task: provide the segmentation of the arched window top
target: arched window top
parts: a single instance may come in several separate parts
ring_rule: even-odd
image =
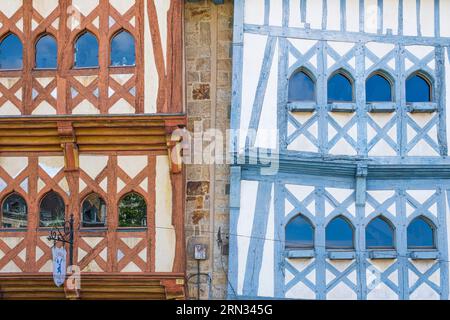
[[[135,66],[135,40],[133,36],[126,30],[122,30],[115,34],[111,41],[111,52],[110,56],[111,60],[111,66]]]
[[[381,102],[392,101],[392,87],[391,83],[388,78],[383,72],[377,72],[372,75],[366,80],[366,102]]]
[[[143,197],[135,192],[132,192],[127,194],[120,200],[119,205],[119,227],[145,227],[147,224],[147,206],[145,201]]]
[[[309,72],[303,69],[300,69],[293,74],[289,80],[289,86],[288,101],[315,101],[315,82]]]
[[[23,65],[23,46],[18,36],[12,33],[8,33],[0,42],[0,69],[5,70],[13,70],[22,69]]]
[[[2,207],[2,228],[26,228],[28,220],[27,217],[27,206],[26,202],[23,197],[16,193],[11,193],[13,194],[8,195],[3,202]]]
[[[88,31],[84,31],[84,32],[80,34],[75,43],[75,52],[74,67],[79,68],[98,67],[98,41],[96,37],[92,33]]]
[[[406,81],[406,102],[430,102],[432,99],[432,85],[430,80],[427,76],[420,72],[416,72],[409,77]]]
[[[57,65],[57,44],[56,40],[52,35],[48,34],[43,34],[37,41],[35,47],[35,67],[41,69],[56,69]]]
[[[104,200],[96,193],[92,193],[87,196],[84,200],[82,204],[82,227],[104,227],[106,222],[106,204]]]
[[[354,249],[353,236],[353,228],[349,221],[343,217],[339,216],[330,221],[326,228],[326,248],[347,249]]]
[[[339,70],[339,71],[332,75],[328,80],[328,84],[327,88],[328,94],[328,102],[353,102],[353,81],[347,72],[343,70]]]
[[[65,218],[65,206],[64,201],[60,195],[53,191],[48,192],[42,199],[40,205],[40,226],[45,227],[62,226],[64,222]]]
[[[388,220],[383,217],[377,217],[370,222],[367,226],[366,231],[366,244],[367,248],[394,248],[394,229]]]
[[[312,248],[314,244],[314,229],[312,225],[308,219],[302,215],[298,215],[289,221],[290,222],[286,225],[285,234],[285,242],[286,247],[295,248]]]
[[[411,221],[412,222],[408,225],[407,232],[407,242],[408,248],[435,248],[435,244],[434,233],[435,227],[433,223],[428,219],[422,216],[420,216]]]

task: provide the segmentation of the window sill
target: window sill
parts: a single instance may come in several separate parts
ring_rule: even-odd
[[[374,249],[369,251],[369,258],[372,259],[394,259],[398,257],[397,251],[393,250],[378,250]]]
[[[287,258],[312,258],[315,256],[315,252],[314,249],[286,249],[285,252]]]
[[[432,113],[437,111],[437,103],[429,102],[418,102],[416,103],[408,103],[406,108],[408,112],[413,113]]]
[[[10,232],[26,232],[29,230],[26,228],[0,228],[0,232],[5,232],[3,233]]]
[[[107,232],[108,230],[108,228],[106,227],[81,227],[80,232],[84,232],[88,233],[93,232]]]
[[[409,255],[412,260],[435,260],[439,258],[439,252],[436,250],[428,250],[416,251],[412,250],[414,251],[410,251]]]
[[[146,227],[120,227],[116,229],[118,233],[119,232],[144,232],[148,230],[148,228]]]
[[[356,254],[355,251],[343,251],[333,250],[329,250],[328,253],[328,258],[331,260],[352,260],[356,258]]]
[[[287,105],[288,111],[293,112],[314,112],[316,109],[316,103],[314,102],[289,102]]]
[[[354,103],[348,102],[350,103],[340,102],[336,102],[334,103],[329,103],[328,106],[328,111],[331,112],[342,112],[351,113],[356,111],[356,104]]]
[[[390,113],[395,111],[396,107],[395,103],[393,102],[372,102],[366,104],[367,106],[367,111],[371,113]]]

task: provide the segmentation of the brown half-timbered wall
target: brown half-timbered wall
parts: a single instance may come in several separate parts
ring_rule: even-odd
[[[183,112],[182,99],[182,17],[183,1],[175,0],[160,1],[148,0],[7,0],[0,7],[0,40],[9,33],[15,33],[23,43],[23,70],[0,70],[0,116],[21,115],[90,114],[177,113]],[[132,67],[110,67],[110,42],[112,37],[123,28],[134,36],[136,45],[136,65]],[[92,32],[97,37],[99,44],[99,68],[73,69],[74,44],[78,36],[85,30]],[[58,70],[38,70],[34,69],[35,43],[44,33],[49,33],[57,39],[58,49]]]

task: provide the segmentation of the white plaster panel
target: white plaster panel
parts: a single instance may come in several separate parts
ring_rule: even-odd
[[[366,46],[367,48],[380,59],[386,55],[394,49],[396,47],[392,44],[376,42],[370,42],[366,44]]]
[[[123,15],[135,4],[135,0],[109,0],[110,4],[121,14]],[[161,1],[156,1],[159,2]],[[165,1],[168,2],[170,1]]]
[[[80,155],[79,158],[79,164],[80,168],[84,171],[93,179],[95,179],[98,175],[106,166],[108,162],[108,156],[88,155]]]
[[[274,53],[270,70],[269,77],[263,103],[255,144],[256,147],[272,149],[277,149],[278,141],[277,119],[278,101],[278,40],[275,44],[276,48]]]
[[[145,89],[144,102],[144,113],[156,113],[157,108],[156,103],[159,84],[159,79],[155,59],[153,48],[152,36],[150,30],[148,14],[144,14],[144,54],[145,58],[144,69],[144,85]],[[147,1],[144,1],[144,12],[147,12],[148,8],[148,4]]]
[[[301,21],[301,14],[300,10],[301,4],[301,0],[290,0],[289,7],[290,8],[289,13],[289,27],[303,27],[304,25]]]
[[[0,115],[3,116],[10,116],[21,115],[21,111],[10,101],[8,99],[0,108]]]
[[[265,48],[267,41],[267,36],[255,35],[246,33],[244,36],[243,63],[242,78],[242,89],[241,112],[240,126],[241,130],[247,130],[248,128],[256,93],[256,90],[258,83],[264,57]],[[240,149],[244,146],[246,137],[244,135],[240,135]]]
[[[286,298],[297,299],[306,299],[311,300],[316,298],[316,296],[315,292],[305,285],[303,282],[300,281],[294,285],[285,295]]]
[[[0,157],[0,167],[2,167],[12,178],[16,178],[28,165],[28,158],[26,157]]]
[[[435,21],[434,12],[434,0],[421,0],[420,5],[420,27],[422,36],[433,37],[434,35],[434,19]]]
[[[340,0],[327,0],[327,13],[328,11],[327,18],[327,29],[330,30],[336,30],[334,31],[340,30],[340,22],[341,24],[340,17]]]
[[[352,32],[358,32],[359,30],[359,0],[346,0],[346,30]]]
[[[242,295],[243,289],[243,285],[249,247],[250,239],[255,212],[257,192],[259,183],[257,181],[253,181],[241,180],[240,205],[240,212],[237,225],[237,246],[238,250],[237,285],[237,293]]]
[[[379,282],[367,295],[367,299],[370,300],[398,300],[399,298],[397,294],[385,284],[383,282]]]
[[[417,24],[416,5],[416,1],[403,1],[403,34],[409,36],[416,36],[417,34]]]
[[[290,150],[296,151],[311,152],[318,152],[318,147],[311,142],[305,135],[301,134],[293,141],[288,145],[287,149]]]
[[[32,114],[35,115],[56,115],[56,109],[46,101],[44,100],[39,104],[37,108],[33,110]]]
[[[268,217],[266,234],[265,239],[261,267],[259,278],[258,296],[265,297],[274,297],[274,272],[275,268],[274,253],[274,243],[275,239],[274,220],[274,187],[272,184],[271,193],[271,197]]]
[[[354,300],[357,298],[357,294],[349,287],[344,283],[342,281],[327,293],[326,298],[329,300]]]
[[[309,23],[311,28],[314,29],[322,29],[322,22],[323,8],[322,1],[312,0],[307,0],[306,9],[306,22]]]
[[[148,164],[148,158],[145,154],[141,156],[119,156],[118,159],[118,164],[122,170],[124,170],[126,174],[130,176],[131,178],[135,178]]]
[[[22,0],[9,0],[7,1],[2,3],[1,9],[0,9],[4,15],[5,14],[9,19],[14,13],[16,13],[18,9],[22,6]]]
[[[161,47],[162,47],[164,61],[164,65],[167,66],[167,54],[168,32],[168,27],[169,29],[167,16],[171,3],[171,1],[154,1],[154,2],[156,9],[157,16],[160,34]]]
[[[269,25],[274,26],[282,26],[283,8],[283,2],[278,0],[270,0],[269,24]]]
[[[64,157],[62,156],[47,156],[45,157],[39,157],[39,166],[52,178],[64,168]]]
[[[440,300],[440,297],[438,293],[431,288],[428,284],[424,283],[423,283],[408,297],[412,300]]]
[[[291,194],[292,193],[296,198],[296,199],[300,201],[300,202],[304,201],[307,196],[309,196],[313,191],[314,193],[315,188],[314,186],[300,185],[286,184],[285,186]]]
[[[450,35],[450,19],[448,18],[448,14],[450,11],[450,1],[446,0],[441,0],[439,3],[439,12],[440,18],[439,16],[440,30],[440,36],[445,37],[449,37]]]
[[[72,0],[72,5],[85,16],[88,16],[91,11],[95,9],[98,5],[99,4],[99,0],[92,0],[88,1],[84,0]]]
[[[39,14],[45,18],[46,17],[52,13],[57,7],[60,1],[56,0],[33,0],[32,4],[34,9],[39,12]]]
[[[245,1],[244,12],[244,23],[249,24],[253,24],[262,25],[264,24],[265,8],[265,1],[257,0],[247,0]]]
[[[392,30],[392,34],[396,35],[398,32],[398,0],[384,0],[383,3],[383,33],[387,33],[387,29],[391,29]]]
[[[436,190],[407,190],[407,193],[414,199],[418,202],[422,204],[425,202],[436,193]]]
[[[411,46],[406,46],[405,48],[411,53],[419,59],[423,59],[424,58],[435,50],[433,46],[431,46],[413,45]]]
[[[86,99],[85,99],[79,103],[72,111],[72,114],[98,114],[100,113],[99,109],[94,106],[91,102]]]
[[[157,156],[156,161],[155,194],[156,194],[155,205],[155,225],[159,228],[156,228],[155,269],[156,272],[170,272],[172,271],[175,254],[176,237],[174,228],[172,224],[172,186],[171,182],[168,156]]]
[[[378,12],[377,0],[365,0],[364,5],[364,28],[365,32],[371,33],[375,33],[377,32],[377,28]]]

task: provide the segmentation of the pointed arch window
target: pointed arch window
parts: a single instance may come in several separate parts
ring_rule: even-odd
[[[353,102],[354,98],[353,97],[353,81],[346,71],[340,70],[331,76],[328,80],[327,88],[328,98],[328,102]]]
[[[75,49],[74,68],[81,68],[98,67],[99,64],[98,59],[98,50],[99,52],[98,42],[97,38],[89,31],[85,31],[78,37],[75,43]]]
[[[85,198],[82,204],[82,227],[104,227],[106,223],[106,204],[104,200],[98,194],[92,193]]]
[[[133,36],[127,31],[121,30],[112,38],[111,43],[111,52],[110,56],[111,60],[111,66],[135,66],[135,40]]]
[[[297,101],[316,101],[315,94],[315,82],[309,72],[305,70],[301,69],[294,73],[289,80],[289,86],[288,99],[290,102]]]
[[[366,102],[388,102],[393,100],[392,93],[392,85],[385,74],[381,72],[376,72],[369,77],[366,81]]]
[[[354,235],[353,237],[354,232],[353,228],[350,222],[345,218],[340,216],[335,218],[329,222],[326,228],[326,247],[329,249],[354,249]]]
[[[433,223],[428,219],[422,216],[420,216],[411,221],[407,229],[407,243],[408,249],[420,248],[425,249],[430,249],[435,248],[435,227]]]
[[[370,249],[380,249],[384,248],[386,249],[390,249],[394,248],[394,229],[389,221],[382,217],[377,217],[368,224],[366,228],[366,247]]]
[[[5,198],[2,205],[2,212],[1,219],[3,228],[26,228],[28,224],[27,206],[26,202],[23,197],[16,193],[12,193]]]
[[[406,102],[410,103],[419,102],[432,102],[432,85],[430,79],[420,72],[416,72],[406,79]]]
[[[23,65],[23,47],[22,43],[17,35],[10,33],[3,38],[0,43],[0,70],[17,70],[22,69]]]
[[[120,200],[118,210],[119,208],[119,227],[147,227],[147,206],[144,198],[140,195],[134,192],[127,194]]]
[[[302,215],[298,215],[289,221],[285,229],[285,244],[286,248],[313,248],[314,244],[314,230],[313,226],[309,220]]]
[[[35,46],[35,67],[39,69],[56,69],[57,65],[57,44],[56,40],[53,36],[49,34],[45,34],[38,39]]]
[[[42,199],[40,203],[40,220],[39,227],[45,227],[62,226],[64,222],[65,218],[65,206],[63,198],[57,193],[53,191],[48,192]]]

